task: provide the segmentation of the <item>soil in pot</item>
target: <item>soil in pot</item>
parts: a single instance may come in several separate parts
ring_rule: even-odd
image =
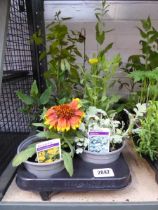
[[[111,143],[110,148],[110,152],[112,152],[121,148],[123,144],[121,143],[117,143],[113,146]]]

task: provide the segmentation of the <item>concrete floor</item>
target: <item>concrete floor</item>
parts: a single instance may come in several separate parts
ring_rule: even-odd
[[[53,196],[50,201],[53,202],[137,202],[158,201],[158,185],[155,181],[155,174],[154,172],[146,161],[138,156],[135,151],[131,143],[125,147],[124,155],[131,171],[132,179],[132,183],[127,187],[121,190],[115,191],[109,191],[83,192],[85,193],[78,192],[74,193],[68,192],[64,193],[60,193]],[[5,196],[4,195],[3,201],[8,202],[42,202],[41,198],[38,193],[30,192],[19,189],[16,185],[15,179],[10,186]]]

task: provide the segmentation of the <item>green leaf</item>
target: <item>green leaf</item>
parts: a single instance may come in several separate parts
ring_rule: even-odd
[[[61,62],[61,66],[60,66],[63,73],[66,69],[64,59],[62,59]]]
[[[32,105],[34,103],[33,99],[29,96],[25,94],[22,93],[22,91],[17,91],[16,94],[21,101],[27,105]]]
[[[141,28],[137,27],[140,32],[140,33],[142,37],[142,38],[146,39],[148,35],[148,34],[144,32]]]
[[[36,80],[34,80],[32,85],[31,88],[30,95],[33,97],[37,97],[39,92],[38,89]]]
[[[98,21],[101,22],[100,15],[100,13],[95,13],[95,15]]]
[[[32,123],[33,126],[38,127],[44,127],[44,124],[42,123]]]
[[[147,31],[151,29],[151,21],[149,16],[146,20],[141,20],[142,25],[145,30]]]
[[[113,44],[114,43],[109,43],[111,44],[107,44],[109,45],[105,47],[99,54],[99,56],[101,56],[102,57],[106,52],[107,54],[107,50],[108,51],[112,48]]]
[[[39,60],[40,61],[44,59],[47,55],[47,52],[46,51],[42,51],[44,52],[40,53]]]
[[[67,102],[67,98],[65,97],[63,98],[62,98],[59,100],[58,101],[59,104],[63,104]]]
[[[28,146],[29,147],[19,153],[15,156],[12,162],[13,167],[16,167],[22,163],[28,160],[28,158],[32,157],[36,152],[36,144],[32,144]]]
[[[37,134],[36,135],[37,137],[49,139],[54,138],[60,138],[60,135],[58,133],[54,132],[55,133],[48,131],[42,131]]]
[[[66,70],[70,72],[70,69],[71,67],[67,59],[64,59]]]
[[[80,57],[82,57],[82,55],[78,49],[76,49],[78,48],[74,49],[75,54],[79,56]]]
[[[51,86],[47,88],[41,95],[39,101],[41,105],[44,105],[48,103],[52,94],[52,87]]]
[[[43,44],[43,40],[40,34],[40,32],[37,32],[32,35],[32,39],[35,43],[37,46],[42,45]]]
[[[62,155],[64,162],[64,164],[65,168],[70,176],[74,175],[73,174],[73,162],[72,158],[71,153],[65,152],[63,151]]]
[[[66,35],[68,32],[67,26],[62,24],[58,24],[53,27],[53,32],[56,39],[63,40]]]
[[[105,39],[105,32],[104,31],[100,31],[99,27],[99,23],[97,23],[96,26],[96,39],[97,41],[100,45],[103,44],[103,43]]]
[[[140,71],[136,70],[138,71],[134,71],[129,74],[129,77],[134,79],[134,83],[135,82],[143,81],[145,78],[145,72],[141,71]]]

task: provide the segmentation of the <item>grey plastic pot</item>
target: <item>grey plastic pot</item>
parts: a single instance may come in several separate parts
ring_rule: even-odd
[[[92,152],[85,150],[84,151],[80,156],[85,162],[88,162],[96,164],[106,164],[111,163],[117,160],[119,157],[121,153],[124,148],[126,143],[125,142],[124,140],[122,146],[122,147],[114,151],[108,153],[100,154]]]
[[[57,173],[63,170],[64,168],[64,164],[63,160],[59,160],[52,163],[38,163],[29,161],[25,161],[24,164],[25,168],[31,173],[38,177],[39,178],[48,178]],[[28,147],[28,145],[33,144],[31,143],[39,142],[45,139],[35,136],[37,135],[32,135],[34,136],[29,137],[22,142],[21,143],[18,148],[17,150],[17,154],[18,153]]]

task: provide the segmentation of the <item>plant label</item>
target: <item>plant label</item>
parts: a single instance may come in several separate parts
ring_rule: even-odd
[[[94,177],[114,177],[114,173],[112,169],[110,168],[104,168],[100,169],[93,169],[93,173]]]
[[[36,143],[36,147],[37,159],[39,163],[50,163],[61,159],[61,146],[60,139],[54,139],[50,140],[38,143],[37,145]]]
[[[88,136],[89,142],[88,147],[88,151],[94,152],[97,153],[107,153],[109,152],[110,144],[110,129],[106,128],[105,129],[97,130],[95,130],[89,131]]]

